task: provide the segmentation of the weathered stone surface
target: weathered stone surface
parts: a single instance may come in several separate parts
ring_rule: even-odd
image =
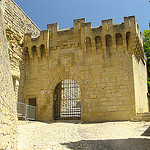
[[[38,120],[45,121],[53,120],[54,111],[53,110],[53,93],[58,83],[65,79],[74,79],[80,86],[82,95],[81,100],[81,120],[86,121],[100,121],[123,120],[128,120],[137,113],[142,112],[147,112],[148,110],[147,98],[146,67],[146,62],[142,46],[142,36],[138,27],[135,16],[124,17],[124,23],[118,24],[113,24],[112,20],[102,20],[102,26],[93,28],[90,23],[86,23],[84,18],[75,20],[73,28],[60,30],[57,23],[47,25],[47,30],[40,32],[40,36],[36,38],[32,38],[30,33],[25,35],[24,47],[26,50],[26,64],[25,68],[26,72],[25,97],[27,103],[30,98],[36,98],[37,102],[38,114],[37,113]],[[40,92],[42,89],[46,92],[41,96]],[[44,54],[41,50],[42,46],[44,49]],[[128,25],[130,21],[131,26]]]
[[[16,148],[17,126],[17,113],[16,104],[18,97],[18,89],[19,91],[19,96],[22,100],[24,96],[23,93],[23,87],[25,74],[23,65],[24,63],[23,52],[23,48],[24,34],[30,32],[32,32],[33,36],[35,36],[39,35],[39,31],[40,31],[38,28],[21,9],[17,6],[13,0],[2,0],[4,1],[0,1],[0,148],[1,150],[6,149],[10,150],[11,149],[15,150]]]
[[[9,59],[7,43],[6,35],[5,31],[4,16],[4,2],[6,1],[1,2],[0,0],[0,148],[1,150],[10,149],[16,149],[17,121],[16,102],[15,95],[13,87],[12,76],[11,76]]]
[[[32,21],[21,9],[13,0],[6,0],[5,3],[5,9],[4,14],[5,26],[8,44],[9,55],[11,68],[11,72],[13,79],[16,96],[19,100],[19,101],[23,102],[24,100],[24,80],[25,76],[24,63],[24,52],[23,48],[24,34],[29,32],[32,33],[32,37],[36,37],[39,35],[40,31],[40,30]]]

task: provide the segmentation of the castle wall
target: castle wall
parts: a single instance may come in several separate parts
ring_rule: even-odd
[[[57,23],[48,25],[46,30],[41,32],[39,38],[31,38],[31,34],[27,34],[25,37],[24,47],[26,51],[26,75],[25,94],[26,102],[27,104],[29,99],[36,98],[38,111],[37,119],[43,121],[48,121],[53,120],[53,93],[58,83],[65,79],[73,79],[80,85],[81,91],[81,120],[86,121],[103,121],[124,120],[128,120],[136,114],[136,100],[137,96],[135,86],[140,86],[135,84],[136,81],[134,77],[134,69],[141,74],[139,71],[139,67],[134,67],[138,64],[133,61],[133,56],[135,56],[138,62],[141,60],[143,52],[142,45],[141,46],[142,40],[141,35],[137,25],[135,17],[124,17],[124,23],[114,25],[111,19],[102,21],[102,26],[92,28],[91,23],[86,23],[84,18],[80,19],[74,20],[73,28],[61,30],[60,31]],[[147,86],[144,80],[142,89],[147,89]],[[143,90],[145,96],[139,101],[145,101],[146,91]],[[143,68],[144,74],[146,74],[146,70]],[[143,106],[143,110],[147,110]]]
[[[24,57],[23,47],[24,35],[26,33],[31,32],[33,37],[37,37],[38,36],[40,31],[39,29],[29,18],[15,3],[13,0],[2,0],[4,1],[0,1],[0,119],[0,149],[16,149],[17,126],[17,115],[16,104],[18,96],[19,94],[20,101],[23,101],[24,95],[24,90],[23,92],[25,82]]]
[[[64,57],[73,57],[64,55],[66,54],[61,54],[61,50],[57,51],[51,52],[51,58],[50,62],[44,59],[40,62],[36,61],[36,59],[32,62],[27,62],[27,66],[26,87],[26,99],[37,98],[38,119],[42,121],[48,121],[53,120],[53,92],[57,84],[63,80],[70,78],[78,82],[81,88],[82,98],[81,102],[82,104],[81,113],[83,121],[96,121],[125,120],[129,120],[130,115],[134,115],[135,111],[133,82],[132,65],[132,59],[130,55],[126,52],[120,52],[112,54],[111,58],[106,58],[104,59],[105,55],[90,55],[85,57],[83,62],[83,58],[80,54],[81,49],[76,48],[71,51],[74,52],[74,62],[73,66],[68,66],[71,65],[64,61],[60,64],[58,64],[58,57],[62,57],[60,59]],[[111,67],[105,67],[104,61],[108,61],[108,63],[111,63]],[[71,60],[72,62],[72,58],[67,58]]]
[[[15,95],[13,85],[12,77],[11,73],[10,66],[8,51],[6,35],[5,29],[4,18],[4,2],[6,1],[0,1],[0,149],[2,150],[9,149],[7,150],[13,149],[15,150],[16,148],[16,143],[17,125],[17,121],[16,102]]]
[[[78,77],[83,81],[83,86],[81,83],[82,89],[82,103],[82,113],[81,113],[83,122],[84,121],[98,121],[125,120],[129,120],[129,116],[134,114],[134,101],[133,86],[132,73],[131,58],[127,53],[121,52],[117,52],[119,53],[113,53],[110,59],[103,55],[94,56],[96,55],[85,57],[85,66],[79,65],[80,66],[74,68],[74,73]],[[108,62],[108,66],[105,66],[105,61]],[[126,66],[128,66],[128,71],[126,70]]]
[[[9,55],[11,68],[11,72],[13,79],[16,96],[19,100],[19,101],[23,102],[24,100],[24,85],[25,79],[24,60],[25,62],[24,57],[23,47],[24,35],[26,33],[32,33],[33,38],[34,37],[37,37],[39,34],[40,30],[32,21],[21,9],[13,0],[6,0],[5,3],[5,10],[4,15],[6,32],[8,43]]]
[[[143,59],[138,62],[137,58],[133,56],[133,68],[134,78],[134,82],[135,98],[135,103],[136,113],[142,113],[147,112],[149,111],[148,107],[148,103],[147,92],[148,94],[147,87],[145,86],[147,83],[147,71],[145,58],[147,57],[143,57]]]

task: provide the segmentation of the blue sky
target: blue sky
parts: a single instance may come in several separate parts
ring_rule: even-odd
[[[109,19],[113,19],[114,24],[115,23],[119,23],[123,22],[123,17],[135,15],[136,17],[141,30],[142,31],[145,29],[149,29],[150,13],[150,5],[149,0],[14,0],[23,10],[36,24],[41,30],[45,30],[47,28],[47,24],[54,23],[56,22],[59,23],[59,28],[61,29],[73,27],[73,19],[84,18],[86,18],[87,23],[88,22],[92,22],[92,26],[100,26],[101,24],[101,20]]]

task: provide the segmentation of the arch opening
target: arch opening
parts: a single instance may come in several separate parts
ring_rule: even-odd
[[[115,35],[116,39],[116,46],[118,47],[123,45],[123,41],[122,34],[120,33],[118,33]]]
[[[40,47],[41,59],[42,60],[44,58],[45,54],[45,47],[43,43]]]
[[[25,47],[24,50],[24,58],[26,62],[29,61],[29,54],[28,47]]]
[[[102,48],[102,44],[101,37],[100,36],[96,36],[95,39],[96,49],[96,53],[101,53]]]
[[[111,35],[107,35],[105,36],[106,40],[105,38],[106,42],[106,52],[110,53],[111,52],[112,44],[112,36]]]
[[[34,46],[32,48],[32,52],[33,59],[34,61],[35,57],[37,54],[36,46]]]
[[[85,40],[86,49],[86,53],[91,53],[92,52],[92,48],[91,39],[90,37],[86,37]]]
[[[129,49],[131,44],[131,32],[127,32],[126,35],[126,39],[127,49]]]
[[[54,120],[77,120],[81,119],[81,92],[79,84],[75,81],[71,79],[66,79],[57,84],[57,85],[54,91],[53,96],[53,116]]]

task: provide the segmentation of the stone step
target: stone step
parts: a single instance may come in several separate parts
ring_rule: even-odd
[[[147,113],[137,113],[136,116],[130,119],[132,121],[143,121],[150,122],[150,112],[145,112]]]
[[[140,118],[131,118],[130,121],[137,122],[143,121],[148,122],[150,122],[150,117],[144,117]]]
[[[135,116],[136,118],[149,117],[150,117],[150,115],[139,115]]]
[[[146,112],[144,113],[137,113],[136,116],[150,116],[150,112]]]

